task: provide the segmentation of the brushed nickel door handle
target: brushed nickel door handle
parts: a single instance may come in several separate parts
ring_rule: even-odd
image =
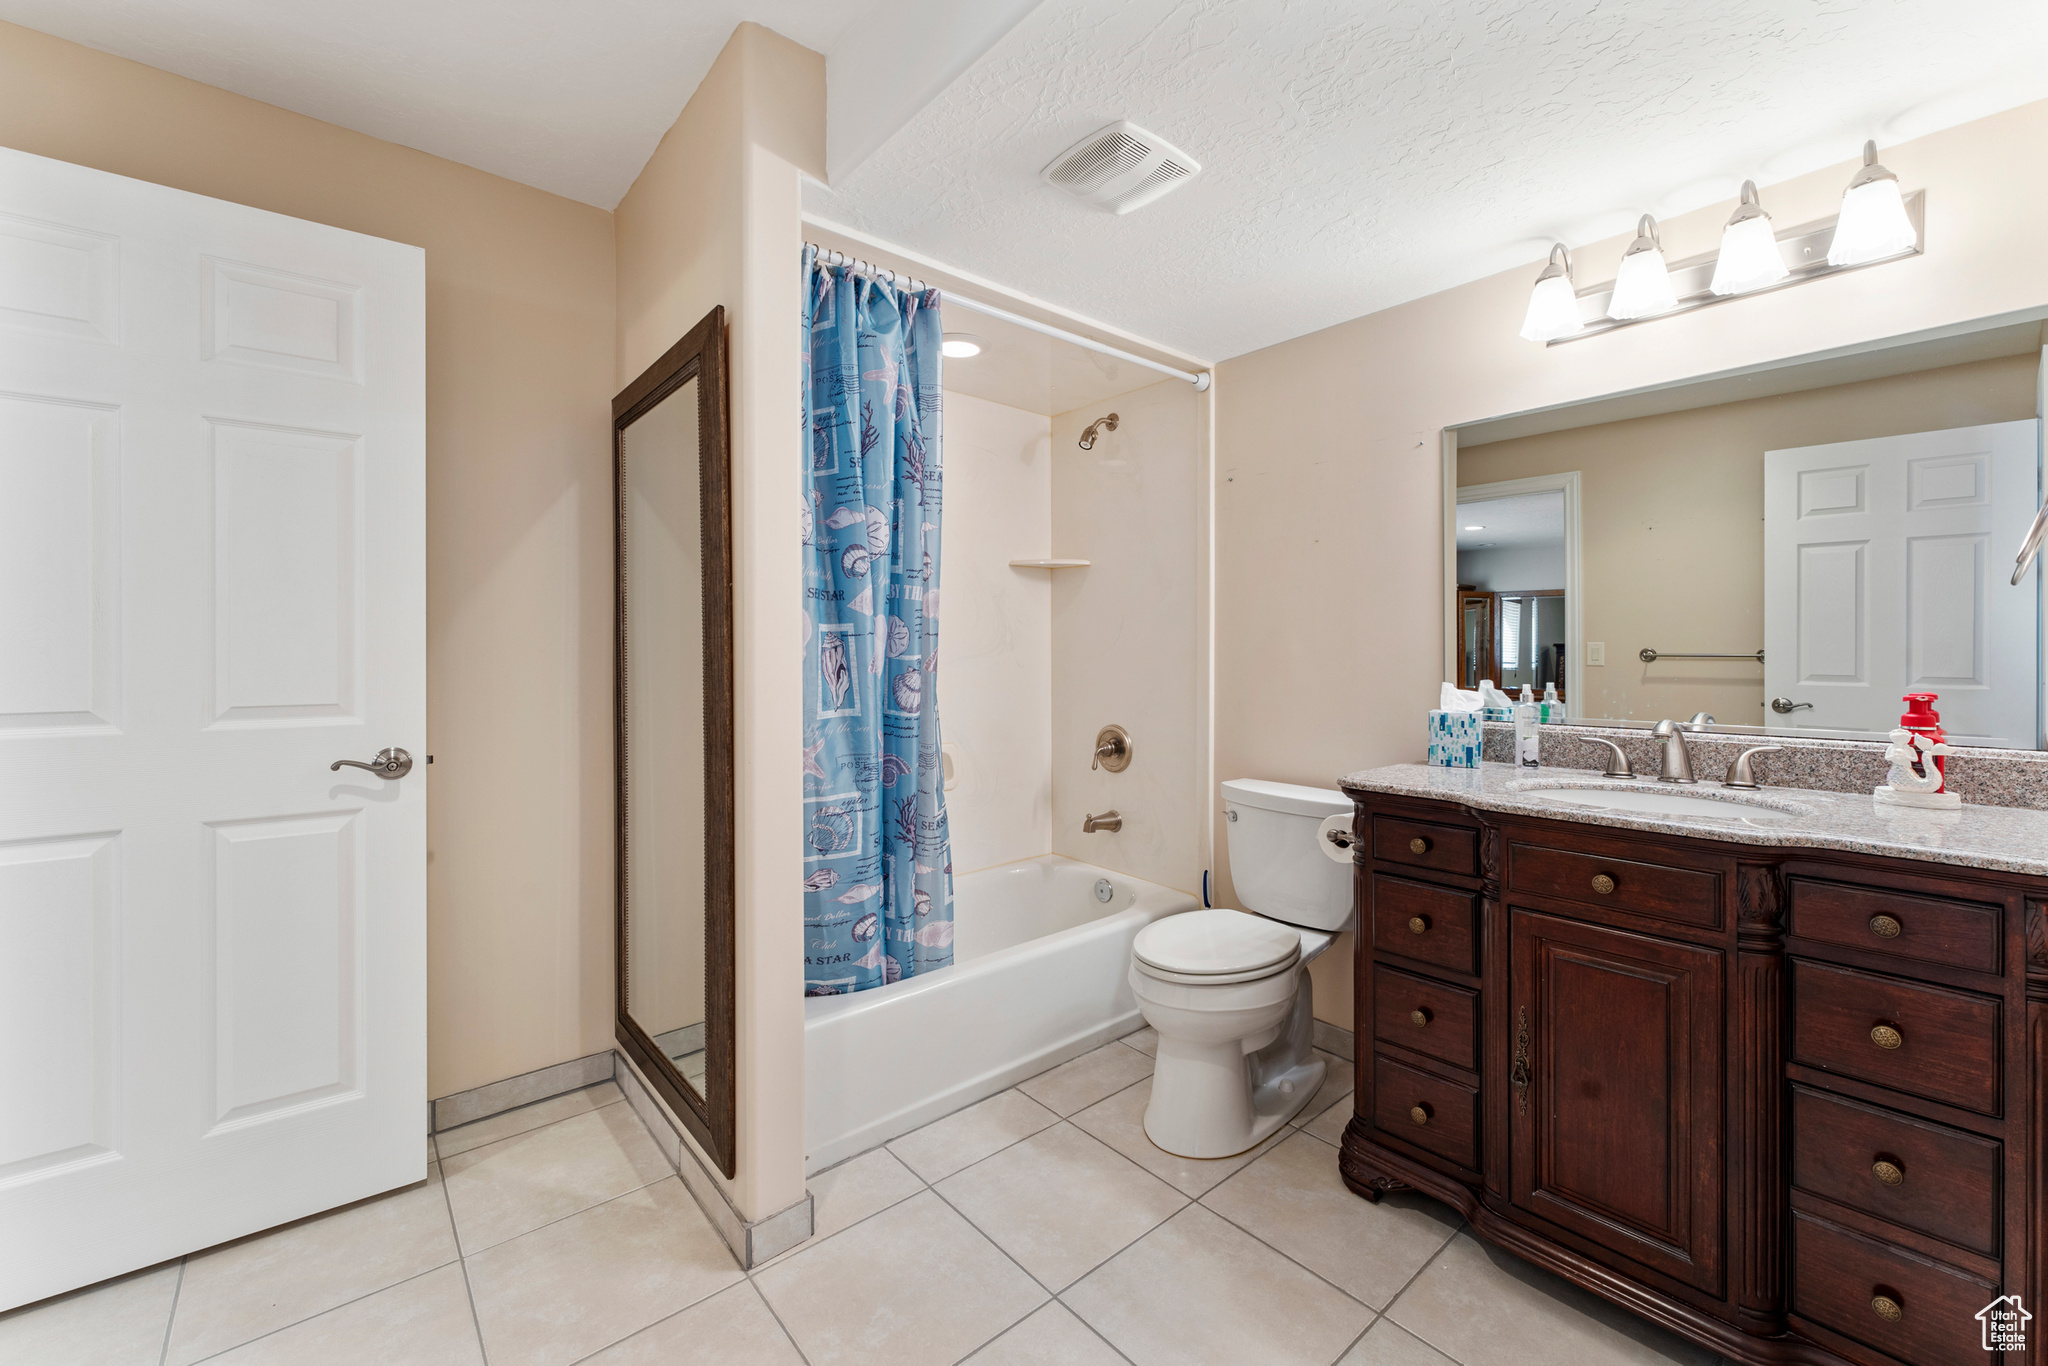
[[[344,766],[356,767],[373,773],[382,778],[393,780],[407,776],[413,765],[413,760],[406,750],[394,747],[381,750],[370,763],[346,759],[338,760],[330,765],[330,771],[337,771]]]

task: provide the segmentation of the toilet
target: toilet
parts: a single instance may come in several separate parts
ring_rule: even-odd
[[[1348,834],[1353,803],[1339,791],[1242,778],[1222,783],[1232,880],[1246,912],[1208,908],[1165,917],[1144,928],[1135,939],[1129,978],[1142,1014],[1158,1035],[1155,1072],[1143,1127],[1153,1144],[1168,1152],[1191,1158],[1225,1158],[1253,1148],[1295,1116],[1320,1089],[1326,1064],[1314,1055],[1311,983],[1305,967],[1352,923],[1354,894]],[[1327,836],[1342,831],[1342,844]]]

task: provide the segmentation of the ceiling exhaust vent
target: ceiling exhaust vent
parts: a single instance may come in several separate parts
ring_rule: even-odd
[[[1150,203],[1200,173],[1200,163],[1154,134],[1125,120],[1094,132],[1053,159],[1041,172],[1042,179],[1086,202],[1122,215]]]

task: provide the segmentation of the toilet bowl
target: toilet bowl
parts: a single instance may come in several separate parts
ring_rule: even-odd
[[[1340,792],[1252,780],[1234,780],[1222,784],[1234,880],[1247,911],[1210,909],[1166,917],[1145,928],[1135,939],[1129,979],[1141,1011],[1158,1036],[1154,1076],[1144,1124],[1149,1139],[1165,1151],[1192,1158],[1224,1158],[1253,1148],[1299,1113],[1323,1083],[1326,1064],[1314,1054],[1312,992],[1306,968],[1351,921],[1351,872],[1349,851],[1334,845],[1326,855],[1322,827],[1352,810]]]

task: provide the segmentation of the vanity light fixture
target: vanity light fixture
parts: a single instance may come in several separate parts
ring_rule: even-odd
[[[1535,283],[1520,334],[1526,340],[1546,342],[1580,331],[1582,323],[1571,273],[1570,255],[1563,243],[1553,245],[1548,261]]]
[[[1762,210],[1754,180],[1743,181],[1739,205],[1724,228],[1717,265],[1709,288],[1713,294],[1723,296],[1745,293],[1778,283],[1789,276],[1769,215]]]
[[[983,344],[980,338],[971,334],[957,332],[943,334],[942,353],[944,357],[952,359],[962,359],[979,355],[983,348]]]
[[[1828,265],[1839,267],[1859,265],[1909,251],[1917,244],[1917,232],[1906,210],[1896,175],[1878,163],[1875,141],[1866,141],[1863,148],[1863,163],[1845,191],[1841,209],[1827,257]]]
[[[1652,316],[1668,311],[1677,304],[1677,296],[1661,246],[1661,240],[1655,218],[1645,213],[1639,220],[1637,236],[1622,258],[1608,311],[1609,318],[1628,320]]]

